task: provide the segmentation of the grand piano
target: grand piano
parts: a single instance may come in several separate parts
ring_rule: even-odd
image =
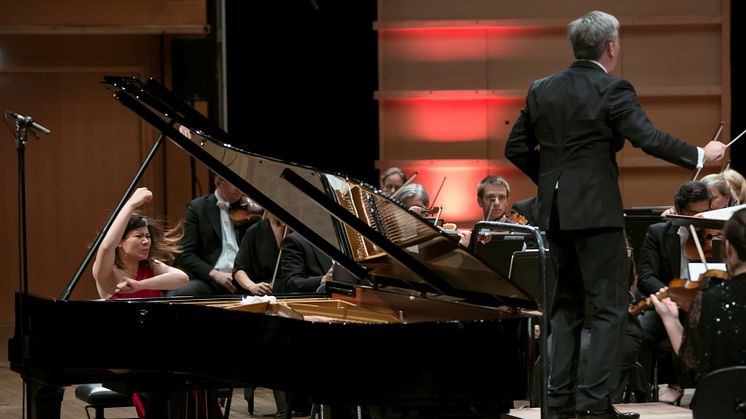
[[[59,417],[61,388],[78,383],[102,382],[120,385],[125,391],[262,386],[307,395],[317,404],[372,406],[410,406],[418,417],[498,417],[510,409],[514,400],[526,399],[532,355],[529,320],[540,315],[540,302],[445,233],[372,186],[346,176],[251,153],[154,79],[144,81],[127,77],[106,77],[102,82],[122,104],[143,118],[161,133],[153,151],[168,139],[250,196],[342,266],[353,280],[331,284],[323,295],[278,296],[277,300],[243,304],[240,297],[139,299],[106,301],[78,301],[70,299],[78,274],[57,299],[42,298],[23,292],[17,293],[15,334],[8,343],[11,369],[22,375],[27,387],[27,407],[29,418]],[[179,125],[191,128],[191,139],[178,132]]]

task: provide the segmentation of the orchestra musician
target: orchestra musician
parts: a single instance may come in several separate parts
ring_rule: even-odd
[[[698,148],[656,129],[642,110],[631,83],[608,74],[616,67],[620,52],[619,21],[615,16],[599,11],[592,11],[568,24],[568,35],[576,59],[569,68],[533,82],[526,97],[525,106],[514,125],[506,143],[505,156],[538,185],[539,226],[547,232],[551,251],[557,262],[558,280],[551,316],[552,335],[550,353],[563,355],[552,357],[548,395],[550,417],[591,419],[604,418],[638,418],[638,414],[630,412],[619,413],[610,402],[610,394],[618,384],[622,353],[620,348],[628,318],[629,294],[628,290],[629,264],[626,254],[623,209],[618,183],[618,171],[614,152],[621,150],[625,139],[649,154],[688,168],[702,167],[704,162],[721,159],[725,151],[725,144],[713,140],[703,148]],[[591,322],[591,339],[587,352],[587,373],[580,383],[576,378],[580,332],[582,327],[586,300],[595,308]]]
[[[688,320],[681,322],[678,316],[680,312],[675,302],[668,298],[660,300],[654,294],[650,298],[662,320],[673,347],[684,365],[695,373],[695,381],[707,373],[725,367],[746,364],[746,285],[746,209],[741,209],[734,213],[724,226],[726,266],[730,279],[716,282],[712,281],[698,293],[689,309]]]
[[[236,257],[234,261],[233,274],[238,286],[244,291],[253,295],[267,295],[272,293],[271,285],[277,274],[277,267],[280,247],[287,232],[287,226],[273,214],[270,215],[249,227],[243,237]]]
[[[286,225],[275,216],[268,213],[268,216],[249,227],[241,240],[237,255],[234,261],[233,274],[236,281],[242,292],[254,295],[267,295],[272,293],[272,284],[278,273],[279,267],[280,246],[288,230]],[[285,391],[273,390],[274,397],[277,410],[274,416],[279,417],[285,416],[287,404]],[[244,395],[249,407],[249,414],[253,415],[254,388],[245,388]]]
[[[182,252],[177,256],[175,264],[189,274],[189,283],[183,287],[169,292],[168,295],[179,296],[220,295],[236,293],[237,288],[233,278],[233,264],[238,251],[238,245],[247,229],[235,225],[230,219],[230,204],[244,199],[243,193],[226,180],[219,176],[213,176],[214,192],[194,199],[188,204],[184,220],[184,234],[180,242]]]
[[[280,261],[280,271],[273,287],[273,293],[277,294],[286,293],[312,293],[322,290],[326,282],[333,279],[333,261],[307,240],[295,232],[291,232],[283,239]]]
[[[736,204],[732,195],[730,186],[728,182],[722,174],[722,173],[708,174],[700,179],[706,185],[711,197],[710,208],[712,210],[725,208]]]
[[[419,215],[426,216],[427,211],[429,208],[429,196],[425,188],[420,183],[409,183],[398,190],[394,196],[394,198],[400,201],[406,209]]]
[[[380,181],[380,186],[381,190],[392,196],[407,182],[407,177],[403,171],[397,167],[390,167],[381,174]]]
[[[683,248],[690,234],[686,227],[677,227],[670,219],[649,226],[639,252],[638,275],[638,290],[643,297],[653,294],[668,285],[671,280],[680,278],[690,279],[688,264]],[[683,395],[682,382],[684,378],[671,350],[671,346],[660,318],[655,311],[648,310],[638,316],[643,332],[645,349],[641,354],[647,354],[658,358],[659,377],[669,384],[659,397],[659,401],[671,404],[679,404]],[[681,186],[674,197],[674,207],[677,214],[692,216],[710,209],[711,196],[706,185],[700,181],[688,181]],[[643,366],[652,365],[652,359],[641,359]]]
[[[729,184],[731,192],[735,205],[746,204],[746,179],[740,173],[735,170],[730,168],[726,168],[722,173],[723,176]]]
[[[506,179],[501,176],[493,175],[488,175],[480,181],[477,187],[477,202],[480,208],[482,208],[484,221],[506,221],[506,215],[510,202],[510,186]]]

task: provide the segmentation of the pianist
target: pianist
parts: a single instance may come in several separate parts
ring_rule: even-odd
[[[184,272],[165,263],[172,261],[177,248],[173,239],[166,236],[154,222],[136,212],[138,208],[152,200],[152,192],[142,186],[134,192],[115,219],[98,249],[93,266],[93,274],[100,297],[104,299],[117,298],[140,298],[161,297],[161,291],[174,289],[186,284],[188,279]]]

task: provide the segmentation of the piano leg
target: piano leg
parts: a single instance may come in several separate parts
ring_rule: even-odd
[[[26,379],[26,399],[27,417],[30,419],[40,419],[59,418],[61,413],[61,404],[64,393],[64,387],[56,386],[50,386],[35,380]]]

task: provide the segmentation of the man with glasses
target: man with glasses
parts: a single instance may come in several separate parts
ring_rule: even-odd
[[[688,266],[689,262],[682,249],[690,234],[687,227],[674,226],[671,219],[649,226],[639,254],[638,271],[638,291],[645,297],[655,293],[666,286],[673,279],[690,279]],[[677,367],[665,329],[659,315],[654,311],[650,310],[639,315],[645,346],[655,358],[663,353],[663,363],[659,362],[659,373],[668,385],[660,396],[660,401],[671,404],[678,404],[683,394],[680,371]],[[706,185],[699,181],[688,181],[680,187],[674,198],[675,214],[690,216],[710,210],[711,196]],[[680,319],[686,317],[682,312]],[[644,359],[643,365],[649,361]]]

